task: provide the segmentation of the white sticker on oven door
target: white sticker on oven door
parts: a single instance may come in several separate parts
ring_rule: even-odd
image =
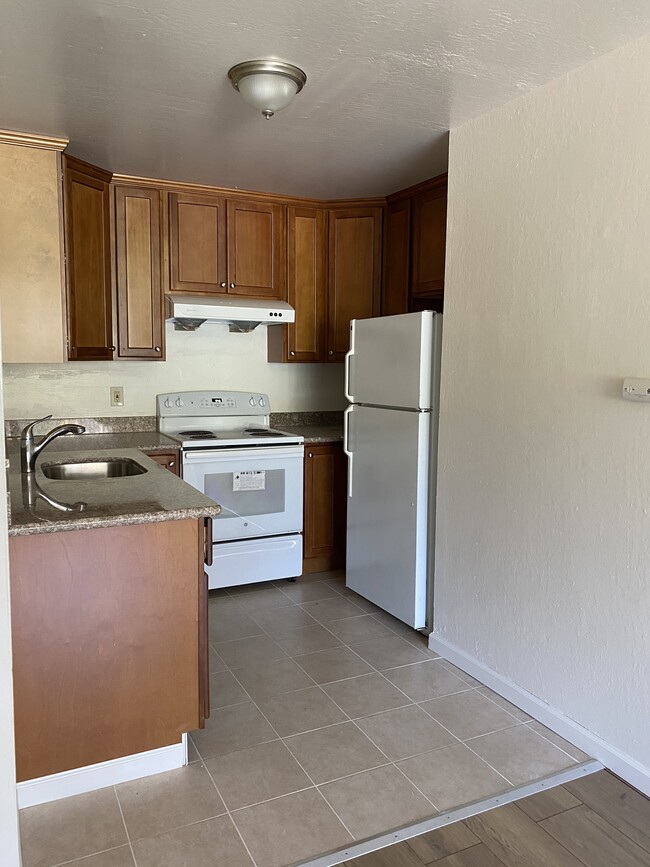
[[[242,471],[233,473],[233,491],[244,491],[265,490],[265,471],[254,471]]]

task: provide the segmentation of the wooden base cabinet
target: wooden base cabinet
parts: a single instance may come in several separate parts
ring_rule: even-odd
[[[343,567],[345,560],[347,493],[347,459],[340,443],[305,445],[304,489],[303,574],[318,572]]]
[[[179,452],[176,450],[172,450],[164,453],[158,452],[145,452],[145,454],[161,466],[167,469],[175,475],[180,476],[180,467]]]
[[[175,521],[10,537],[10,567],[17,779],[23,781],[178,743],[182,733],[201,727],[206,709],[205,676],[207,645],[205,638],[206,584],[204,578],[204,521]]]

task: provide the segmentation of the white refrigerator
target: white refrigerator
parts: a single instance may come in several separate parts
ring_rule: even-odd
[[[442,315],[431,311],[352,321],[350,350],[345,361],[345,390],[349,405],[345,412],[344,446],[348,459],[347,545],[346,586],[416,629],[432,629],[436,467]]]

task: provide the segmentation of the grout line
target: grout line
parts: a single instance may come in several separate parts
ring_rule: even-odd
[[[226,814],[239,837],[245,849],[251,860],[253,867],[257,867],[257,864],[247,844],[232,817],[231,812],[226,803],[210,771],[203,761],[202,764],[209,778],[222,801],[226,810]]]
[[[571,755],[567,750],[560,747],[542,733],[538,732],[531,728],[531,724],[536,723],[539,725],[544,725],[536,720],[532,719],[524,724],[528,727],[528,729],[542,738],[559,750],[571,758],[575,763],[579,764],[594,759],[582,751],[584,756],[588,756],[585,758],[579,759],[575,756]],[[576,751],[579,748],[575,747]]]
[[[131,840],[128,828],[124,815],[120,800],[117,791],[115,784],[112,787],[124,826],[127,838],[127,842],[131,853],[135,867],[137,867],[137,862],[135,854]]]

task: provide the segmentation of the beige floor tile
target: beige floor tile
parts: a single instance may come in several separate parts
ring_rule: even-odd
[[[389,629],[367,613],[362,615],[328,622],[326,627],[345,643],[350,645],[375,639],[389,637],[393,635]]]
[[[263,581],[261,582],[257,582],[238,585],[227,588],[228,594],[237,599],[242,595],[259,592],[275,586],[275,582],[271,581]]]
[[[155,835],[225,813],[225,807],[206,770],[201,763],[193,763],[182,768],[121,784],[115,787],[126,825],[131,841]]]
[[[66,862],[72,867],[135,867],[135,863],[129,846],[123,846],[93,855],[71,862]]]
[[[546,739],[580,763],[588,761],[593,758],[540,723],[534,721],[527,725],[532,730]]]
[[[334,620],[338,620],[349,617],[361,615],[364,611],[346,598],[339,595],[339,596],[308,603],[304,603],[301,608],[319,622],[324,623]]]
[[[343,723],[285,739],[286,744],[315,783],[322,783],[382,765],[387,764],[387,759],[353,723]]]
[[[458,742],[456,738],[416,705],[411,705],[406,707],[388,711],[358,720],[357,723],[362,730],[393,762]]]
[[[269,661],[285,657],[286,653],[282,649],[271,637],[265,634],[228,641],[218,645],[220,655],[229,668],[239,668],[254,664],[260,661]]]
[[[235,812],[232,816],[258,867],[283,867],[347,845],[351,840],[350,835],[325,801],[316,790],[312,789],[270,801]]]
[[[79,858],[127,843],[127,837],[114,790],[109,788],[21,810],[19,814],[22,846],[23,867],[45,867]]]
[[[521,722],[527,722],[532,721],[532,717],[527,713],[508,701],[497,693],[486,687],[479,687],[477,690],[480,694],[488,698],[500,707],[508,712]]]
[[[277,735],[252,702],[246,703],[212,711],[204,729],[193,731],[191,735],[197,749],[203,759],[216,755],[220,755],[276,739]]]
[[[320,687],[315,686],[311,688],[296,691],[259,701],[260,708],[277,732],[283,737],[308,731],[328,725],[346,721],[346,716],[325,694]]]
[[[341,646],[341,641],[320,624],[312,626],[302,627],[277,637],[278,644],[291,656],[298,656],[303,654],[327,649],[332,647]]]
[[[210,674],[210,705],[211,709],[229,706],[242,703],[250,700],[249,697],[230,671],[227,670]]]
[[[456,744],[400,762],[399,766],[414,783],[429,797],[439,810],[444,811],[509,790],[512,786],[463,744]]]
[[[471,687],[480,687],[484,684],[469,675],[461,669],[451,663],[443,658],[439,658],[439,664],[462,680]]]
[[[259,612],[255,612],[254,617],[257,624],[264,630],[273,635],[282,635],[294,629],[306,626],[315,625],[315,620],[305,611],[299,606],[292,604],[281,608],[269,611]]]
[[[334,648],[296,657],[296,662],[318,683],[323,684],[373,672],[372,668],[353,651],[346,647]]]
[[[372,614],[377,620],[385,625],[393,632],[403,637],[407,640],[412,640],[417,639],[419,642],[423,637],[420,633],[388,613],[383,611]]]
[[[188,749],[188,762],[191,763],[195,761],[200,761],[201,759],[200,755],[193,742],[191,736],[188,735],[188,739],[187,743]]]
[[[367,716],[371,714],[403,706],[411,703],[407,697],[379,674],[371,674],[323,686],[326,693],[352,718]]]
[[[214,607],[210,610],[209,627],[210,641],[217,645],[224,641],[242,638],[260,634],[265,630],[244,611],[238,606],[233,606],[224,611],[215,611]],[[220,652],[218,645],[217,652]]]
[[[282,741],[279,740],[206,760],[205,764],[213,778],[229,810],[234,810],[303,789],[311,787],[312,783]]]
[[[476,752],[487,762],[515,785],[520,785],[559,771],[574,765],[574,760],[525,726],[522,725],[473,739],[469,742],[470,748]]]
[[[469,688],[465,683],[442,667],[434,660],[384,671],[385,676],[414,701],[419,702],[444,695],[464,691]]]
[[[234,669],[236,676],[246,691],[250,694],[254,701],[308,687],[313,685],[313,681],[293,659],[287,657],[271,661],[260,661],[242,668]]]
[[[226,670],[227,666],[225,662],[212,645],[210,645],[209,654],[209,662],[210,674]]]
[[[383,610],[378,606],[355,592],[349,588],[346,587],[341,593],[345,598],[352,602],[367,613],[383,613]]]
[[[310,602],[332,597],[337,595],[337,591],[332,587],[323,581],[309,582],[299,579],[295,584],[287,584],[282,590],[293,603],[299,603]]]
[[[427,656],[398,636],[390,636],[355,645],[354,650],[370,664],[379,670],[391,669],[400,666],[425,661]]]
[[[436,720],[448,729],[461,740],[463,740],[521,724],[513,716],[473,690],[442,697],[422,703],[421,707]]]
[[[320,786],[321,792],[355,838],[360,839],[388,831],[435,815],[436,811],[429,801],[403,776],[395,766],[390,765],[365,772]]]
[[[288,597],[279,589],[275,587],[266,585],[268,586],[255,592],[241,594],[237,597],[237,601],[243,610],[250,614],[256,612],[267,610],[272,610],[293,604],[292,600]]]
[[[195,824],[191,826],[140,841],[134,844],[134,851],[137,859],[138,867],[216,867],[221,864],[225,867],[252,867],[252,862],[231,820],[228,815]]]

